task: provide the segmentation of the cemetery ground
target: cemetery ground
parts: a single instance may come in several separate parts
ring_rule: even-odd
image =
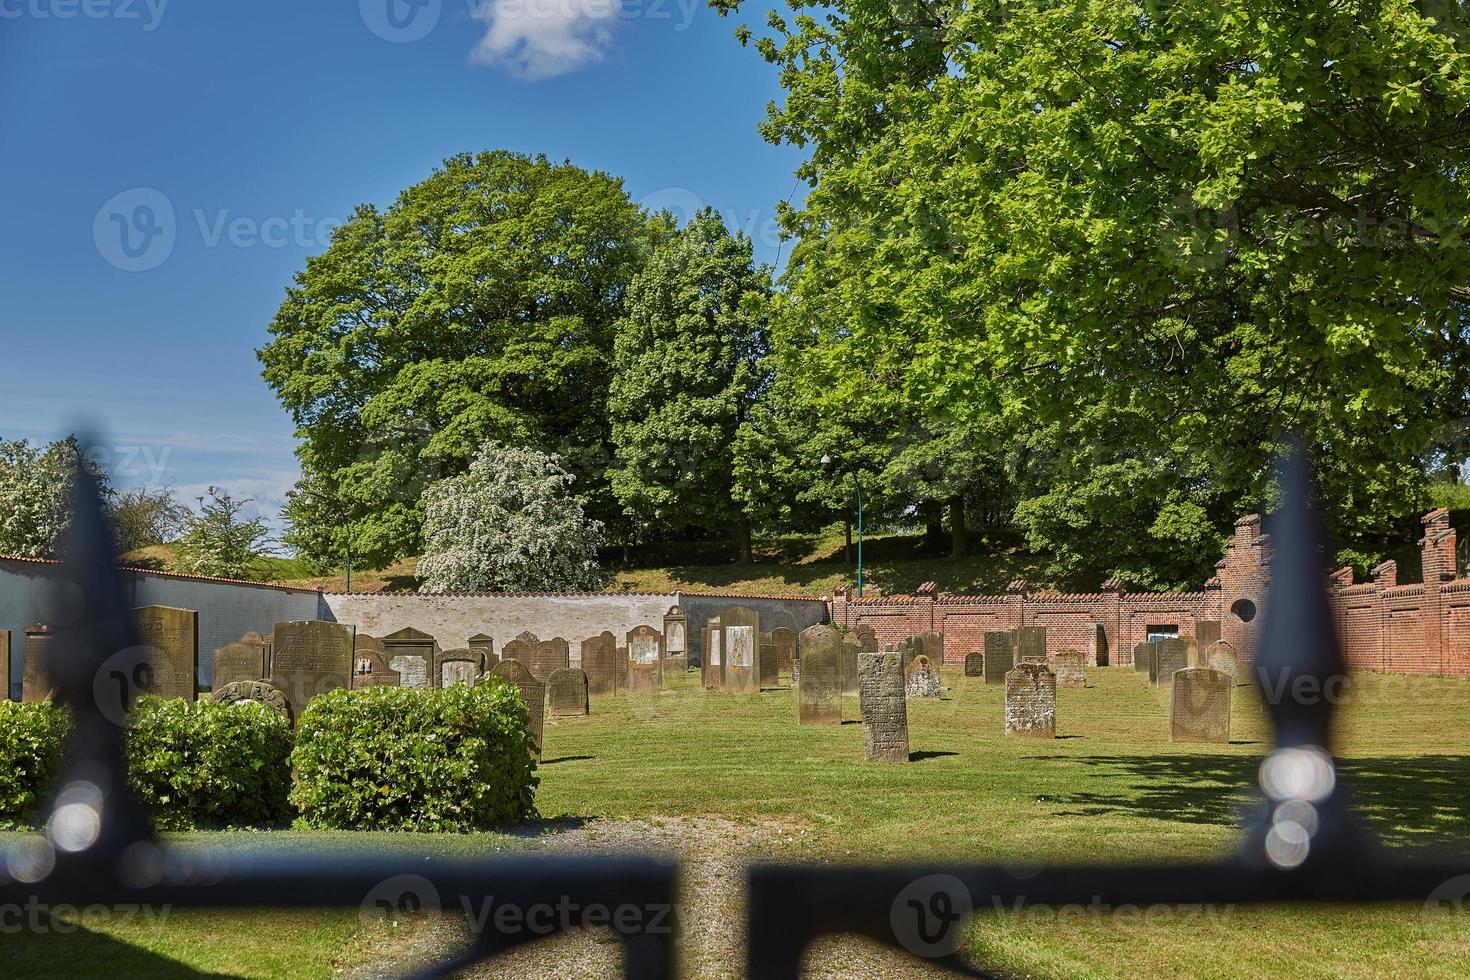
[[[748,860],[882,862],[940,858],[1002,862],[1169,861],[1218,857],[1233,847],[1249,779],[1269,742],[1269,726],[1252,688],[1235,689],[1231,745],[1173,744],[1168,739],[1168,696],[1126,667],[1090,670],[1087,689],[1059,691],[1057,740],[1007,739],[1002,733],[1002,690],[948,667],[943,701],[908,703],[912,762],[899,766],[863,762],[861,724],[800,728],[792,689],[745,695],[702,692],[691,674],[662,694],[594,698],[590,717],[548,720],[538,802],[543,821],[508,833],[459,836],[278,832],[185,834],[180,840],[236,848],[413,848],[444,856],[535,850],[649,849],[678,852],[685,862],[680,911],[684,976],[735,976],[742,974],[741,867]],[[1470,975],[1470,936],[1464,910],[1429,911],[1417,904],[1385,907],[1154,909],[981,908],[967,950],[988,968],[1025,977],[1242,976],[1347,977]],[[75,933],[6,930],[0,937],[0,973],[12,975],[200,976],[373,976],[452,951],[465,921],[456,901],[449,916],[410,916],[395,926],[345,911],[174,912],[158,922],[144,916],[89,921]],[[1470,825],[1470,683],[1441,678],[1355,674],[1339,735],[1342,777],[1388,844],[1466,846]],[[540,943],[475,976],[602,976],[615,969],[618,946],[593,933]],[[833,976],[923,976],[886,952],[854,940],[838,940],[808,954],[814,974]],[[844,716],[857,719],[857,698],[846,698]]]

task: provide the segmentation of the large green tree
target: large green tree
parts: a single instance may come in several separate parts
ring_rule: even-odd
[[[786,277],[792,299],[772,329],[793,385],[819,392],[825,412],[862,416],[900,397],[936,423],[1003,433],[1017,520],[1034,544],[1055,552],[1054,576],[1087,582],[1117,572],[1134,585],[1198,583],[1235,515],[1258,505],[1279,431],[1301,430],[1318,456],[1328,516],[1348,542],[1420,504],[1424,476],[1449,421],[1467,416],[1466,304],[1470,296],[1470,77],[1455,5],[1392,0],[1350,4],[1313,0],[1180,0],[1176,2],[792,0],[793,13],[771,13],[759,50],[779,68],[787,95],[763,127],[767,138],[809,147],[807,201],[782,217],[797,242]]]
[[[269,329],[273,338],[259,351],[265,378],[297,423],[302,480],[290,498],[288,543],[319,563],[337,558],[350,546],[355,560],[378,565],[421,550],[424,488],[465,470],[474,454],[490,439],[556,451],[579,477],[577,485],[595,515],[614,510],[604,471],[611,455],[605,393],[612,376],[610,352],[625,290],[649,248],[649,224],[613,176],[499,150],[455,157],[384,210],[365,204],[336,232],[326,253],[308,260]]]
[[[678,532],[690,527],[711,530],[739,528],[743,557],[749,559],[749,519],[733,493],[733,442],[763,382],[758,368],[766,347],[765,318],[770,286],[770,270],[753,262],[751,240],[742,234],[731,235],[717,212],[706,208],[659,244],[629,286],[625,314],[618,324],[609,406],[616,461],[610,473],[612,489],[627,515],[637,526]]]

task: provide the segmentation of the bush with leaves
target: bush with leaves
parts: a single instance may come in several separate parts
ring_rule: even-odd
[[[165,543],[179,533],[190,511],[176,500],[173,490],[168,486],[154,488],[140,487],[121,493],[110,512],[119,553],[125,556],[131,552]]]
[[[145,697],[138,703],[126,731],[125,744],[129,783],[137,797],[151,812],[155,826],[169,830],[211,827],[277,825],[289,822],[291,815],[287,799],[290,783],[289,760],[293,742],[290,722],[265,705],[247,701],[236,704]]]
[[[269,547],[268,529],[263,517],[248,519],[243,516],[245,509],[252,501],[248,499],[238,500],[219,488],[210,486],[206,496],[198,497],[198,511],[182,517],[183,531],[176,545],[176,562],[178,570],[186,574],[241,579],[254,577],[260,570],[260,557]]]
[[[70,718],[65,710],[49,703],[25,704],[0,699],[0,828],[24,825],[41,803],[62,765],[65,739],[70,727]]]
[[[46,558],[54,557],[60,539],[70,522],[74,480],[80,466],[85,466],[97,482],[104,504],[110,504],[113,493],[106,473],[90,461],[78,440],[74,436],[43,446],[33,446],[27,440],[10,441],[0,440],[0,554]]]
[[[313,699],[300,718],[292,764],[297,774],[290,799],[300,812],[299,825],[311,828],[366,830],[467,832],[506,826],[534,816],[535,773],[528,710],[517,689],[489,675],[480,686],[455,685],[445,690],[377,687],[356,691],[336,690]]]
[[[587,518],[571,487],[575,480],[556,455],[488,442],[465,474],[434,484],[425,495],[425,554],[418,566],[423,592],[592,590],[601,588],[606,577],[596,561],[603,525]]]

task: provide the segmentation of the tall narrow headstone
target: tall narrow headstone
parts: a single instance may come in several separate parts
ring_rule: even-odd
[[[1043,626],[1019,627],[1016,632],[1016,656],[1018,662],[1030,661],[1040,663],[1045,663],[1047,659],[1046,646],[1046,628]]]
[[[383,652],[371,645],[359,645],[354,653],[354,670],[351,689],[358,690],[379,686],[401,686],[401,675],[388,666]]]
[[[616,638],[609,630],[581,642],[581,669],[587,674],[590,696],[606,696],[626,691],[628,668],[626,654],[620,658]],[[532,673],[542,677],[533,667]],[[560,665],[556,669],[569,666],[565,663]]]
[[[882,653],[861,653],[859,660],[860,706],[864,737],[865,760],[870,761],[905,763],[909,761],[909,747],[904,669],[901,655],[896,652]]]
[[[133,609],[138,644],[147,649],[151,668],[141,680],[144,692],[169,699],[196,700],[198,688],[198,611],[154,605]]]
[[[48,625],[34,625],[25,628],[23,656],[23,687],[22,700],[26,703],[40,703],[51,697],[53,688],[48,665],[51,652],[52,634]]]
[[[262,681],[268,674],[268,645],[258,633],[248,632],[236,642],[214,650],[211,679],[211,690],[218,690],[230,684],[242,681]]]
[[[726,690],[745,693],[756,693],[759,689],[760,636],[759,615],[754,610],[743,607],[732,607],[723,611],[720,617],[723,635],[724,686]]]
[[[1194,634],[1197,644],[1200,661],[1197,666],[1210,666],[1206,661],[1205,654],[1209,647],[1222,639],[1222,624],[1218,621],[1196,621]]]
[[[490,674],[501,678],[518,689],[529,711],[529,729],[533,742],[533,756],[539,760],[543,743],[544,725],[546,710],[546,685],[535,678],[523,664],[514,659],[504,659],[490,670]]]
[[[1186,662],[1185,666],[1190,667],[1204,666],[1201,662],[1202,649],[1197,642],[1196,638],[1192,636],[1186,636],[1179,638],[1184,642],[1186,649]]]
[[[468,638],[467,645],[469,649],[482,651],[487,667],[492,666],[499,658],[495,651],[493,636],[481,633]]]
[[[858,673],[858,659],[862,651],[859,638],[850,633],[843,636],[841,650],[839,650],[841,682],[842,691],[844,695],[858,695],[860,684]]]
[[[1022,660],[1006,677],[1005,692],[1005,734],[1009,736],[1055,738],[1056,694],[1056,677],[1045,664]]]
[[[548,713],[553,717],[585,716],[590,713],[587,678],[585,672],[578,668],[566,668],[553,672],[547,682]]]
[[[10,700],[11,668],[11,634],[9,630],[0,629],[0,701]]]
[[[917,635],[920,646],[920,653],[929,659],[933,667],[936,671],[944,665],[944,638],[942,633],[935,631],[928,631]]]
[[[906,675],[909,666],[916,657],[923,655],[923,643],[917,636],[910,636],[901,641],[891,649],[900,654],[904,670]]]
[[[455,684],[460,683],[473,687],[478,685],[487,668],[485,652],[471,648],[459,648],[442,652],[436,656],[436,679],[440,688],[447,688]]]
[[[665,656],[666,660],[665,669],[666,673],[681,676],[688,671],[688,616],[677,605],[670,608],[664,617]]]
[[[1101,625],[1095,625],[1090,642],[1087,664],[1095,666],[1108,666],[1110,662],[1110,649],[1105,628]]]
[[[778,687],[780,675],[778,653],[772,641],[770,633],[762,633],[759,649],[759,687],[764,690]]]
[[[1202,742],[1228,744],[1229,740],[1231,690],[1235,686],[1232,678],[1223,672],[1206,668],[1185,668],[1174,673],[1171,694],[1171,740],[1178,742]]]
[[[1008,632],[990,632],[985,634],[984,663],[984,675],[986,685],[1004,685],[1006,676],[1014,666],[1014,644],[1012,635]]]
[[[1086,688],[1086,663],[1084,655],[1078,651],[1064,650],[1056,654],[1055,665],[1056,685],[1060,688]]]
[[[1174,672],[1190,667],[1188,652],[1188,646],[1183,639],[1172,637],[1154,643],[1154,653],[1155,669],[1151,676],[1156,685],[1166,687],[1172,685]]]
[[[706,622],[704,634],[704,651],[702,663],[702,685],[707,689],[722,689],[724,685],[723,638],[721,623],[717,616]]]
[[[277,623],[274,632],[271,685],[281,691],[288,701],[293,719],[299,719],[311,698],[332,690],[351,687],[354,664],[354,641],[352,628],[335,623],[320,621]]]
[[[768,633],[768,644],[774,650],[777,674],[781,676],[791,676],[794,668],[797,646],[797,634],[791,629],[784,627],[777,627]]]
[[[1222,672],[1228,675],[1232,684],[1238,683],[1239,666],[1237,653],[1232,645],[1224,641],[1215,641],[1205,652],[1206,666],[1210,669]]]
[[[798,690],[799,723],[809,725],[840,725],[842,696],[841,683],[841,655],[844,641],[840,633],[825,625],[817,625],[804,631],[801,638],[802,666]]]
[[[388,667],[401,675],[401,686],[412,688],[432,688],[437,686],[433,668],[438,648],[435,637],[410,626],[382,638]]]
[[[984,652],[971,652],[965,655],[964,664],[964,676],[969,677],[976,677],[983,678],[985,674],[984,663]]]
[[[655,693],[663,687],[664,651],[664,638],[658,631],[647,625],[641,625],[626,634],[627,672],[626,689],[631,693]]]
[[[1136,673],[1151,674],[1151,668],[1153,644],[1145,642],[1136,645],[1134,649],[1134,667]]]
[[[906,696],[911,699],[939,699],[941,690],[939,673],[927,656],[921,654],[911,661],[906,671]]]

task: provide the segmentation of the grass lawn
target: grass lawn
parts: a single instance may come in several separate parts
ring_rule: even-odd
[[[1176,746],[1167,740],[1167,698],[1126,668],[1091,671],[1087,690],[1060,690],[1057,741],[1007,740],[1001,733],[1001,692],[949,669],[945,701],[910,703],[911,765],[863,764],[861,725],[799,728],[791,690],[744,696],[703,693],[684,680],[670,693],[594,701],[593,715],[548,726],[538,801],[544,818],[560,827],[630,818],[728,817],[744,825],[783,828],[769,858],[876,862],[940,856],[991,861],[1179,860],[1224,854],[1236,843],[1235,816],[1268,737],[1267,723],[1249,688],[1238,688],[1230,746]],[[1416,905],[1381,908],[1216,909],[1209,914],[1157,913],[1145,920],[1077,916],[1061,921],[1041,910],[986,910],[977,917],[969,951],[988,967],[1031,977],[1238,976],[1470,976],[1470,919],[1465,912],[1426,913]],[[324,976],[358,967],[381,951],[380,941],[362,934],[355,909],[342,912],[174,913],[162,925],[137,921],[99,923],[83,934],[0,935],[0,975],[106,975]],[[1450,844],[1463,851],[1470,826],[1470,683],[1438,679],[1360,675],[1341,727],[1342,776],[1373,825],[1391,845]],[[433,836],[278,833],[184,835],[188,841],[280,847],[424,847],[444,856],[527,847],[524,835]]]

